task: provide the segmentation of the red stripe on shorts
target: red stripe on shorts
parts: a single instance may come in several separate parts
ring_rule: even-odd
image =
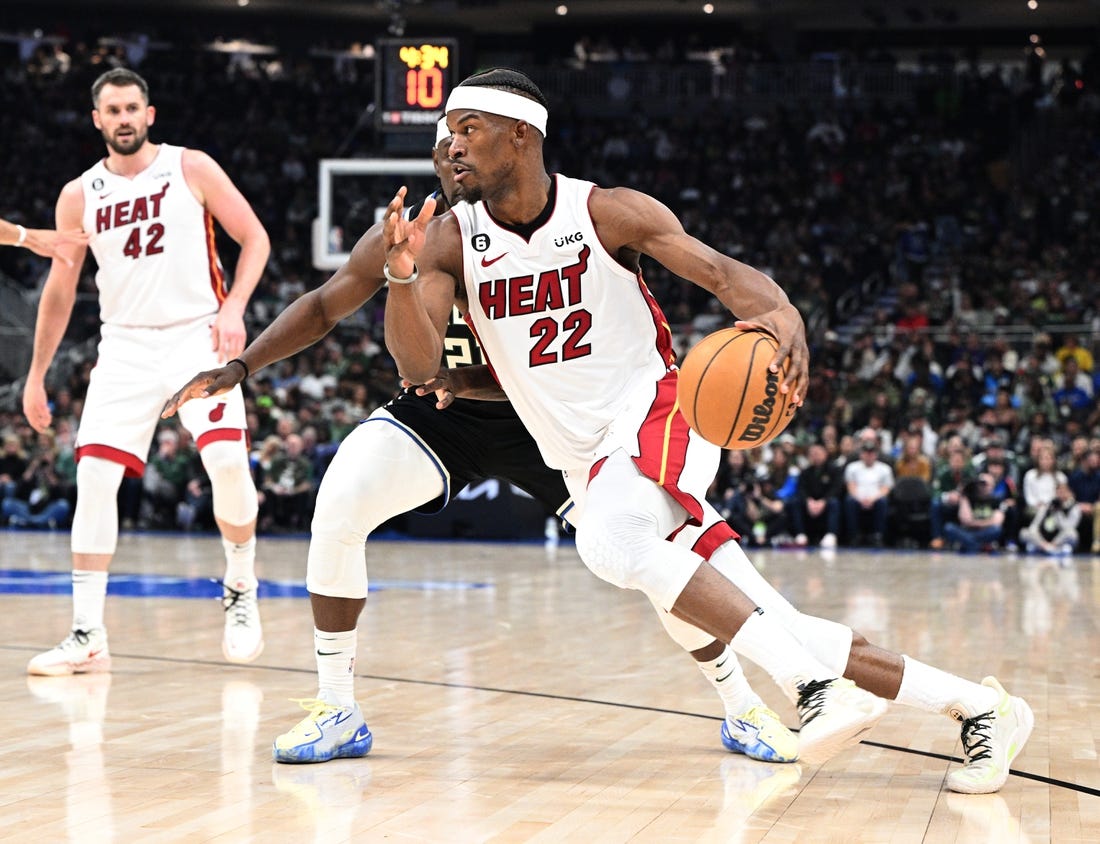
[[[201,434],[196,440],[196,446],[201,451],[204,447],[212,442],[219,441],[232,441],[241,440],[245,433],[240,429],[214,429]]]
[[[88,444],[76,448],[75,457],[77,461],[85,457],[95,457],[120,464],[125,467],[125,476],[135,478],[143,477],[145,465],[144,461],[135,455],[113,447],[102,444]]]

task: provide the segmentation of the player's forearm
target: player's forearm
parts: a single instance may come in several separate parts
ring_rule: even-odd
[[[50,284],[48,279],[39,304],[35,330],[32,359],[28,373],[28,378],[38,380],[44,379],[64,335],[68,324],[75,298],[75,290],[62,290]]]
[[[20,232],[18,227],[6,220],[0,219],[0,245],[14,245],[18,244],[20,237]]]
[[[400,376],[415,384],[426,383],[436,376],[442,356],[442,340],[421,300],[417,284],[390,284],[384,320],[386,346],[394,358]]]
[[[239,357],[253,374],[264,367],[289,357],[313,345],[331,331],[339,320],[327,317],[321,301],[321,293],[319,288],[301,296],[280,313],[242,353]]]
[[[450,371],[448,376],[451,383],[453,393],[457,397],[487,401],[506,401],[508,397],[493,376],[488,366],[482,365],[470,365],[456,368]]]
[[[248,235],[241,243],[241,250],[237,263],[232,286],[226,299],[226,303],[237,307],[243,313],[262,276],[270,254],[270,242],[266,231],[261,227]]]

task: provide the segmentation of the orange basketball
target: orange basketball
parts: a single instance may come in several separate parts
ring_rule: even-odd
[[[678,397],[681,410],[692,429],[709,442],[728,449],[749,449],[765,444],[782,432],[790,422],[795,408],[788,406],[788,394],[778,391],[786,372],[784,367],[777,375],[767,369],[779,345],[773,336],[761,330],[744,330],[725,328],[706,336],[686,356],[678,376]]]

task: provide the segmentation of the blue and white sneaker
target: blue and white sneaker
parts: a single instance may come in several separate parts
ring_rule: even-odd
[[[295,701],[310,713],[292,729],[276,738],[273,745],[273,757],[276,762],[289,763],[316,763],[338,758],[351,758],[366,756],[371,750],[373,739],[358,704],[348,707],[336,703],[326,691],[321,691],[318,699],[302,699]]]
[[[762,704],[757,704],[735,719],[726,718],[721,725],[721,742],[730,752],[743,754],[753,759],[766,762],[789,763],[798,760],[798,741],[794,734],[782,723],[777,714]]]

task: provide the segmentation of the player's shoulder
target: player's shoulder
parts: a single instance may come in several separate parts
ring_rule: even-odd
[[[58,206],[78,207],[82,208],[84,203],[84,193],[85,189],[83,175],[71,180],[64,185],[59,193],[58,202]]]

